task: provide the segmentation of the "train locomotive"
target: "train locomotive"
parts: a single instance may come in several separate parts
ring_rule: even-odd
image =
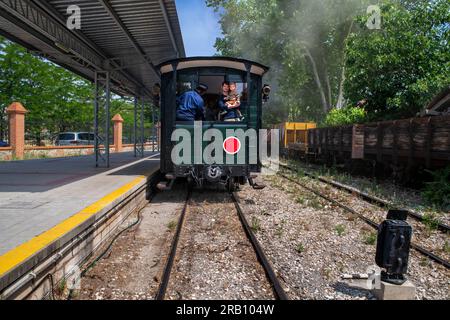
[[[162,190],[170,189],[176,178],[186,178],[190,185],[202,187],[208,184],[221,185],[225,186],[227,190],[234,191],[241,185],[248,183],[256,189],[263,188],[253,180],[261,170],[261,160],[259,154],[259,134],[256,143],[247,133],[258,133],[262,125],[262,103],[267,99],[271,88],[262,82],[264,74],[268,71],[268,67],[248,60],[223,57],[193,57],[171,60],[158,65],[161,74],[160,95],[161,121],[161,153],[160,170],[167,180],[159,183],[158,188]],[[177,98],[187,91],[195,89],[200,84],[204,84],[209,88],[203,98],[206,110],[217,113],[217,118],[204,121],[177,121]],[[240,95],[241,106],[240,111],[243,117],[241,121],[229,122],[220,119],[220,111],[217,106],[222,90],[223,82],[234,82]]]

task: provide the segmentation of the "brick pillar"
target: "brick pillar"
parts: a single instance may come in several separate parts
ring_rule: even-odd
[[[114,146],[115,152],[121,152],[123,148],[122,142],[123,136],[123,123],[124,121],[120,114],[116,114],[112,119],[112,120],[114,124]]]
[[[24,108],[22,104],[18,102],[13,102],[6,110],[9,116],[9,128],[10,134],[9,138],[11,147],[12,147],[13,156],[18,159],[24,159],[25,138],[25,115],[28,111]]]

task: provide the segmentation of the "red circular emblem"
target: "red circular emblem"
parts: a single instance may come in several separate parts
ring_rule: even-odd
[[[224,141],[223,146],[224,151],[228,154],[233,155],[238,153],[241,147],[241,143],[238,138],[234,137],[229,137]]]

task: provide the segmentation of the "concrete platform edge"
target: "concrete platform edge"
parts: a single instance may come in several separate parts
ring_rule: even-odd
[[[115,199],[93,215],[88,219],[65,234],[51,243],[43,249],[36,252],[30,257],[5,273],[0,276],[0,299],[2,298],[5,291],[12,285],[28,275],[41,264],[50,258],[63,248],[69,245],[82,233],[94,225],[100,220],[119,207],[123,202],[132,201],[140,195],[144,200],[148,197],[147,192],[147,188],[156,177],[159,171],[145,178],[139,183],[129,190]],[[127,212],[121,220],[115,223],[114,227],[107,227],[106,232],[99,227],[99,231],[110,235],[115,229],[131,212]],[[91,251],[82,255],[85,257],[89,256],[101,243],[97,243],[91,247]],[[130,211],[134,211],[139,207],[139,203],[134,203]],[[102,236],[100,242],[106,241],[109,236]],[[30,279],[36,284],[36,279]],[[59,262],[55,261],[55,267]],[[94,241],[95,234],[91,240]],[[110,217],[108,220],[115,220]],[[63,260],[65,257],[61,257]]]

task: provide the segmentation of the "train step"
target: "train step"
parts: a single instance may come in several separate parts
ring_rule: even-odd
[[[171,173],[167,173],[165,176],[166,179],[169,180],[175,180],[176,178],[175,174]]]
[[[168,181],[162,181],[157,184],[157,189],[161,191],[170,191],[172,188],[175,181],[175,179]]]

